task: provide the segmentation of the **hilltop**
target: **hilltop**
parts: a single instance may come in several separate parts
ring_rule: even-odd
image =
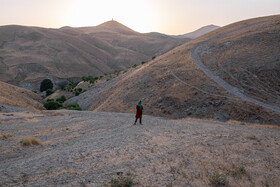
[[[209,25],[202,27],[192,32],[186,34],[174,36],[174,37],[179,38],[189,38],[194,39],[199,37],[203,35],[213,31],[219,28],[220,28],[220,26],[212,25]]]
[[[130,35],[134,35],[141,34],[137,32],[116,21],[112,21],[114,20],[106,22],[94,27],[84,27],[76,28],[79,30],[86,33],[91,34],[89,33],[106,32],[113,32],[119,34]]]

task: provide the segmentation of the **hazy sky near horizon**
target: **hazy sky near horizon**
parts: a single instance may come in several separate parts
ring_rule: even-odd
[[[0,25],[9,25],[13,24],[31,26],[35,26],[53,28],[59,28],[63,26],[81,27],[82,26],[95,26],[104,22],[111,20],[112,18],[138,32],[159,32],[167,34],[184,34],[195,30],[203,26],[211,24],[222,26],[238,21],[251,18],[271,15],[280,14],[280,0],[0,0]]]

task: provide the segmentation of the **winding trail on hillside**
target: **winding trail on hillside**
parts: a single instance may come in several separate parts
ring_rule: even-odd
[[[280,108],[276,106],[268,104],[262,102],[245,95],[236,87],[233,86],[226,82],[218,76],[216,75],[204,65],[200,58],[199,54],[202,52],[202,47],[209,43],[211,41],[215,39],[217,39],[234,32],[250,27],[266,22],[267,21],[262,21],[252,24],[250,24],[240,28],[232,30],[209,39],[209,40],[204,41],[199,43],[193,48],[192,53],[192,58],[195,65],[201,70],[210,78],[216,82],[216,83],[222,87],[228,92],[238,97],[243,100],[248,102],[253,103],[267,109],[271,110],[275,112],[280,113]]]

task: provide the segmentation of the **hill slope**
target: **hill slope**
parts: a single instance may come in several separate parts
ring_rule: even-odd
[[[154,56],[160,55],[187,41],[186,39],[175,39],[171,37],[161,38],[156,38],[135,32],[116,21],[105,23],[95,27],[83,28],[78,28],[64,27],[60,29],[50,29],[34,27],[14,26],[4,26],[0,27],[0,80],[32,90],[38,90],[41,81],[46,78],[50,78],[55,84],[64,79],[73,80],[89,75],[95,76],[99,76],[105,73],[109,73],[126,68],[135,64],[141,64],[141,62],[149,60]]]
[[[80,103],[87,102],[87,98],[91,97],[89,104],[85,108],[89,110],[123,112],[134,113],[136,103],[140,98],[143,102],[146,114],[176,118],[192,117],[217,119],[225,121],[230,119],[250,121],[260,123],[270,123],[279,125],[280,117],[279,112],[265,108],[255,102],[244,100],[239,96],[225,90],[223,86],[213,80],[214,76],[218,76],[247,97],[279,108],[279,91],[280,87],[278,77],[275,75],[280,72],[278,57],[279,45],[275,41],[279,41],[280,16],[273,16],[242,21],[219,29],[187,43],[159,57],[124,77],[109,88],[107,87],[91,96],[91,90],[74,99]],[[195,64],[192,54],[197,45],[201,46],[198,52],[198,56],[213,75],[213,77],[209,77]],[[233,53],[223,51],[235,49]],[[271,76],[263,76],[272,71]],[[259,89],[256,92],[252,89]],[[228,73],[233,69],[233,73]],[[247,73],[247,77],[242,74]]]
[[[10,110],[6,108],[17,107],[22,108],[33,111],[37,111],[43,109],[42,102],[42,100],[40,96],[32,92],[25,89],[14,86],[0,81],[0,112],[6,111]]]
[[[208,25],[206,26],[205,26],[194,31],[186,34],[180,35],[175,36],[175,37],[180,38],[189,38],[194,39],[199,37],[203,35],[213,31],[221,27],[214,25]]]

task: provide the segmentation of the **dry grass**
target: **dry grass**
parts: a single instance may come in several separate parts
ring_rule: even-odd
[[[140,183],[131,177],[129,176],[121,176],[123,175],[120,176],[111,178],[111,180],[109,184],[110,187],[131,187],[139,184]]]
[[[11,138],[13,136],[10,134],[2,134],[1,136],[0,134],[0,139],[5,140]]]
[[[33,111],[38,111],[42,109],[43,109],[43,107],[41,103],[42,100],[41,100],[40,96],[28,90],[11,85],[0,81],[0,103],[3,104],[18,107],[27,109]]]
[[[274,125],[264,124],[258,124],[254,123],[244,122],[234,120],[230,120],[226,122],[228,123],[240,125],[252,126],[257,127],[265,128],[276,129],[280,129],[280,126]],[[280,125],[280,123],[278,124],[279,125]]]
[[[103,125],[99,126],[92,125],[92,121],[97,119],[93,114],[91,118],[79,123],[73,120],[73,116],[69,115],[66,122],[64,118],[58,118],[55,126],[46,126],[44,122],[27,128],[14,124],[10,127],[16,130],[14,137],[31,136],[44,141],[42,147],[33,147],[34,152],[30,152],[28,147],[23,148],[16,140],[6,142],[0,152],[7,160],[16,153],[21,158],[22,153],[27,152],[39,156],[43,156],[42,151],[54,151],[54,155],[60,152],[60,148],[64,147],[71,152],[70,157],[74,159],[74,164],[82,167],[69,169],[73,164],[64,159],[63,166],[57,166],[53,161],[43,166],[42,178],[52,178],[57,181],[62,181],[65,175],[91,176],[96,175],[95,179],[90,182],[83,178],[73,179],[70,185],[77,186],[81,180],[88,186],[97,186],[102,183],[113,184],[119,184],[124,182],[131,183],[130,179],[139,181],[141,186],[228,186],[262,186],[262,183],[276,186],[279,185],[278,169],[280,165],[278,157],[279,153],[279,142],[278,129],[272,129],[260,128],[193,120],[156,120],[151,117],[144,117],[147,121],[144,126],[131,126],[129,122],[130,116],[124,117],[117,126],[110,118],[104,116],[105,124],[110,124],[110,126]],[[104,137],[104,144],[96,146],[94,142],[99,141],[99,137]],[[130,178],[123,178],[115,174],[120,171]],[[28,182],[31,186],[36,183],[36,176]],[[111,133],[117,138],[113,140],[109,137]],[[61,169],[65,169],[64,173],[55,173]],[[6,135],[10,131],[0,132]],[[53,156],[51,160],[55,161],[57,157]],[[31,146],[32,142],[28,141],[27,145]],[[99,170],[98,175],[92,173]],[[78,146],[72,146],[74,141]],[[84,151],[80,151],[83,146],[85,147]],[[14,143],[12,148],[8,144]]]
[[[209,179],[208,177],[211,186],[218,187],[227,186],[228,184],[228,182],[225,175],[221,174],[217,172],[213,172],[215,173],[209,175]]]
[[[42,145],[40,141],[34,137],[25,137],[24,139],[23,137],[20,143],[24,146],[29,146],[38,145]]]

